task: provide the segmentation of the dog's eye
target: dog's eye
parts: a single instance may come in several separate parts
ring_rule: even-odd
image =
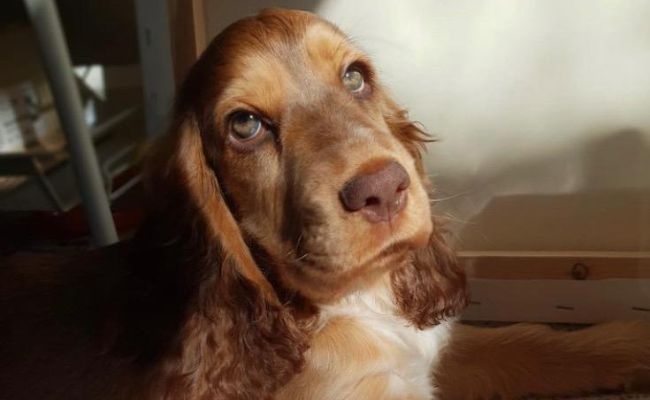
[[[346,70],[342,78],[342,81],[345,87],[351,92],[356,93],[361,92],[364,88],[365,84],[363,74],[357,68],[351,67]]]
[[[231,118],[231,130],[238,140],[248,140],[254,138],[264,130],[264,124],[260,117],[250,112],[238,112]]]

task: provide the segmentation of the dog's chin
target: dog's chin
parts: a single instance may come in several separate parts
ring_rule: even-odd
[[[373,281],[390,271],[400,267],[411,260],[413,251],[427,246],[433,229],[429,211],[425,205],[415,202],[390,223],[367,224],[362,222],[355,230],[344,235],[339,231],[327,229],[323,230],[314,229],[321,235],[310,235],[304,230],[299,243],[286,243],[286,254],[296,254],[294,249],[299,248],[298,256],[284,263],[281,273],[285,285],[299,292],[312,301],[325,302],[336,299]]]
[[[398,268],[411,261],[411,252],[406,246],[393,251],[389,254],[382,255],[369,264],[361,264],[350,267],[343,268],[339,265],[321,265],[317,267],[299,262],[293,264],[285,277],[289,286],[300,293],[306,298],[316,303],[324,304],[335,301],[354,291],[362,289],[371,284],[391,270]]]
[[[349,293],[371,284],[388,272],[399,268],[410,262],[412,258],[412,252],[427,245],[432,229],[431,222],[420,227],[415,234],[400,240],[392,240],[379,244],[371,256],[360,260],[353,257],[345,257],[345,249],[339,255],[329,255],[308,253],[303,257],[288,264],[284,272],[285,283],[309,299],[318,303],[325,303],[337,300]]]

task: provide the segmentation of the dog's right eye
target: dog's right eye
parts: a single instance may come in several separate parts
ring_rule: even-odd
[[[343,85],[352,93],[357,93],[363,91],[365,85],[364,78],[362,73],[357,67],[352,67],[346,70],[342,78]]]
[[[237,112],[231,119],[231,130],[238,140],[248,140],[252,139],[261,133],[264,129],[264,123],[260,117],[250,112]]]

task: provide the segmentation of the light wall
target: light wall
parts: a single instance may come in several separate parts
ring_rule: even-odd
[[[400,102],[441,141],[428,147],[427,166],[436,185],[437,211],[448,215],[460,248],[475,250],[567,250],[650,251],[650,23],[650,2],[641,0],[620,2],[601,0],[476,1],[466,0],[444,1],[335,0],[315,1],[228,1],[206,0],[207,37],[212,37],[233,20],[267,6],[297,7],[312,10],[338,24],[372,55],[384,81]]]

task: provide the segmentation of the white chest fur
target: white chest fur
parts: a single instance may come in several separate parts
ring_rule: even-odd
[[[364,330],[368,341],[372,341],[374,346],[382,352],[382,356],[369,359],[361,369],[368,376],[375,374],[386,374],[389,381],[387,390],[395,394],[408,394],[420,398],[429,399],[433,397],[433,387],[431,379],[431,372],[438,359],[441,349],[447,344],[451,325],[448,321],[434,327],[424,330],[417,329],[398,313],[390,292],[385,286],[374,290],[354,293],[337,302],[322,308],[321,321],[323,327],[330,321],[342,318],[354,321],[355,325]]]

